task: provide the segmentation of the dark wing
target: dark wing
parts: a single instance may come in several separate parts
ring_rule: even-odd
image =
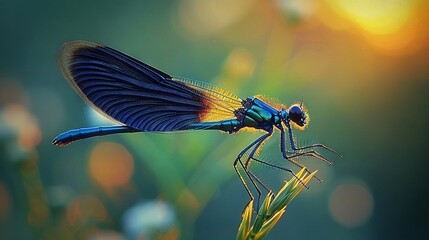
[[[79,95],[96,110],[112,120],[142,131],[174,131],[185,129],[189,124],[204,122],[215,121],[234,118],[234,110],[241,108],[241,100],[233,94],[211,85],[195,81],[173,78],[169,75],[109,47],[88,42],[76,41],[64,44],[58,52],[58,61],[63,74],[70,84]]]

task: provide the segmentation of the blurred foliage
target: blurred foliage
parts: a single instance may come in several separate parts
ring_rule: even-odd
[[[243,133],[232,135],[204,131],[172,134],[145,133],[103,137],[77,142],[65,148],[51,146],[51,140],[59,133],[69,129],[102,124],[61,77],[55,62],[55,52],[63,42],[79,39],[106,44],[174,75],[210,82],[244,97],[259,94],[277,98],[286,105],[302,100],[309,109],[312,120],[308,129],[295,134],[300,145],[319,142],[326,144],[345,156],[329,168],[312,159],[303,159],[302,163],[312,169],[319,169],[324,184],[310,183],[311,189],[288,210],[288,217],[279,221],[268,237],[282,240],[286,231],[289,239],[307,238],[328,239],[424,239],[429,209],[424,201],[429,194],[425,183],[429,181],[425,145],[428,134],[429,51],[428,2],[421,0],[400,1],[282,0],[261,0],[93,1],[0,1],[0,177],[0,234],[2,239],[119,239],[141,237],[147,239],[232,239],[237,229],[243,207],[249,198],[231,167],[236,154],[259,135],[255,133]],[[264,152],[280,159],[277,132],[264,146]],[[267,175],[267,180],[281,182],[291,175]]]

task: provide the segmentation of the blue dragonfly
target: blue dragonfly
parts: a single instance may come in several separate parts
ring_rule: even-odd
[[[288,172],[295,176],[292,170],[258,158],[258,153],[264,143],[273,133],[276,128],[280,133],[280,150],[284,159],[301,168],[304,167],[295,159],[306,156],[319,159],[331,165],[330,160],[319,153],[316,149],[323,149],[338,155],[335,151],[322,144],[315,144],[299,148],[295,143],[293,129],[304,130],[308,125],[309,119],[307,111],[302,102],[294,104],[289,107],[279,104],[272,103],[260,96],[249,97],[242,99],[230,92],[210,84],[193,80],[171,76],[112,48],[95,43],[80,41],[74,41],[63,44],[58,53],[58,60],[61,71],[71,86],[92,108],[118,124],[114,126],[104,126],[74,129],[60,134],[53,141],[54,145],[63,146],[77,140],[98,136],[121,133],[152,132],[173,132],[189,130],[217,130],[232,134],[247,130],[258,130],[264,133],[252,142],[239,153],[233,163],[234,168],[252,201],[254,198],[248,182],[256,189],[258,196],[258,202],[261,195],[260,185],[268,191],[271,191],[249,168],[251,162],[257,162],[261,164]]]

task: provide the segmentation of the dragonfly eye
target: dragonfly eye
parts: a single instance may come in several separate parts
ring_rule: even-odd
[[[303,111],[301,107],[297,105],[294,105],[289,108],[289,117],[291,121],[302,127],[303,126],[306,124],[306,115]]]

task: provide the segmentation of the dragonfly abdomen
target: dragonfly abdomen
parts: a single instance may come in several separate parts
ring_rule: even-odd
[[[54,145],[62,146],[67,145],[74,141],[91,137],[107,135],[119,133],[126,133],[137,132],[140,130],[134,129],[128,126],[104,126],[100,127],[81,128],[67,131],[57,136],[53,141]]]
[[[241,122],[239,120],[235,119],[229,119],[231,120],[226,120],[214,122],[206,122],[196,123],[185,126],[183,130],[188,130],[192,129],[195,130],[199,129],[204,130],[218,130],[227,132],[232,133],[236,132],[242,128],[243,126]]]

